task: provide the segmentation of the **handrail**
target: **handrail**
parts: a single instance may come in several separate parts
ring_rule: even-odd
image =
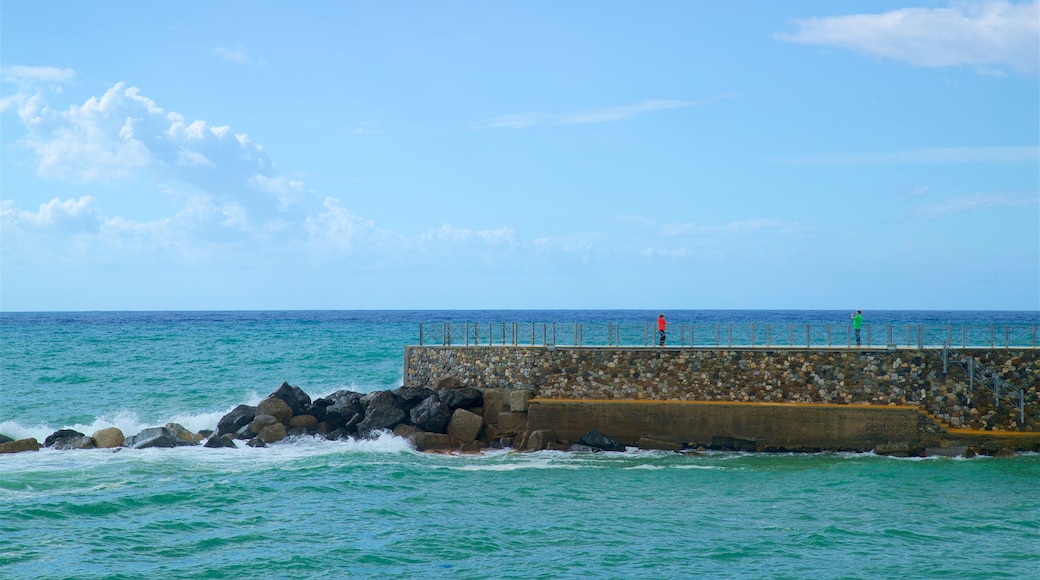
[[[944,344],[951,348],[1038,348],[1038,324],[863,324],[858,345],[851,323],[761,323],[681,322],[668,325],[666,346],[683,348],[712,347],[765,348],[780,347],[841,347],[942,349]],[[656,325],[650,322],[606,323],[500,322],[447,322],[431,325],[419,324],[419,345],[438,344],[442,346],[569,346],[580,347],[613,346],[649,347],[658,345]]]

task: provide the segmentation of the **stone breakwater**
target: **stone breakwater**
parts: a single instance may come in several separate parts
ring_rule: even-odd
[[[450,378],[473,387],[530,390],[543,399],[688,401],[871,405],[913,405],[953,428],[984,430],[1040,432],[1040,353],[1034,349],[969,349],[948,352],[945,373],[941,351],[922,349],[861,349],[729,348],[711,349],[591,347],[587,348],[495,347],[406,347],[405,384],[424,384]],[[1022,392],[1023,412],[1005,398],[995,404],[992,372],[998,375],[1002,394]]]
[[[168,448],[196,445],[215,448],[238,447],[237,440],[250,447],[265,447],[292,437],[307,436],[335,440],[377,437],[386,431],[407,439],[420,451],[478,451],[485,448],[509,446],[516,442],[524,449],[544,449],[552,443],[538,434],[529,445],[527,429],[527,405],[531,393],[520,390],[507,391],[468,387],[448,378],[430,386],[407,386],[364,394],[345,389],[314,400],[300,388],[284,383],[256,406],[240,405],[220,419],[215,429],[194,433],[175,423],[147,429],[127,437],[117,428],[102,429],[90,435],[67,429],[58,430],[46,438],[42,446],[55,450]],[[0,454],[40,450],[41,444],[35,439],[13,440],[0,434]],[[608,440],[602,446],[595,442],[589,446],[615,449],[621,444]]]

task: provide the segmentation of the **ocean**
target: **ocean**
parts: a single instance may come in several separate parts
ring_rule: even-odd
[[[513,452],[498,450],[475,455],[417,454],[406,441],[387,434],[373,440],[337,441],[297,438],[265,448],[44,451],[0,456],[0,578],[591,578],[1040,578],[1040,456],[902,459],[864,454],[754,454],[710,452],[699,455],[631,450],[623,453]],[[87,433],[115,425],[128,435],[173,421],[193,430],[214,429],[219,418],[240,403],[256,404],[285,380],[316,398],[346,388],[364,392],[399,387],[403,377],[403,348],[420,340],[442,339],[444,323],[493,330],[517,321],[520,329],[580,324],[590,344],[608,324],[623,325],[634,343],[657,311],[292,311],[284,312],[146,312],[0,313],[0,435],[41,440],[61,427]],[[691,311],[666,312],[672,325],[758,324],[785,329],[833,324],[836,333],[848,325],[847,311]],[[1040,322],[1040,312],[864,312],[869,322],[903,329],[918,325],[991,328],[1011,325],[1020,339]]]

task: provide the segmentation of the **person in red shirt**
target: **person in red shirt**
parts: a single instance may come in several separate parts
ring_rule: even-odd
[[[657,322],[659,334],[659,343],[662,348],[665,345],[666,337],[666,330],[667,324],[663,313],[660,314]]]

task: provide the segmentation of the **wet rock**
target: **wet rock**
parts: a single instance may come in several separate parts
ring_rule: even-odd
[[[278,419],[272,415],[258,413],[250,423],[248,427],[252,433],[258,434],[266,427],[279,423]]]
[[[316,430],[318,425],[318,421],[316,417],[309,414],[299,415],[292,417],[289,421],[288,427],[292,430],[296,430],[301,429],[306,432],[312,432]]]
[[[483,403],[483,392],[477,388],[467,387],[463,387],[455,389],[438,392],[439,399],[453,411],[460,408],[468,409],[469,408],[480,407]]]
[[[332,430],[344,427],[346,423],[359,414],[363,415],[364,412],[360,402],[362,394],[350,391],[341,391],[337,393],[338,397],[330,400],[330,404],[325,409],[325,420],[329,425]]]
[[[126,438],[123,445],[134,449],[159,448],[171,448],[180,446],[186,444],[172,434],[164,427],[146,428],[136,435]]]
[[[277,390],[269,395],[267,399],[279,399],[287,403],[291,411],[291,415],[302,415],[308,412],[312,402],[310,396],[298,387],[292,386],[284,381]],[[286,423],[288,419],[284,420],[279,422]]]
[[[418,451],[451,450],[456,446],[449,435],[440,433],[419,432],[409,439]]]
[[[392,428],[407,418],[405,411],[401,408],[399,400],[389,391],[377,391],[369,400],[363,420],[357,424],[357,432],[363,436],[368,436],[377,431]]]
[[[607,436],[595,429],[588,432],[579,439],[578,444],[583,445],[604,451],[625,451],[625,446],[619,442]]]
[[[450,408],[437,397],[432,396],[425,399],[410,411],[410,417],[411,421],[415,426],[424,431],[438,433],[445,433],[452,416],[452,412]]]
[[[34,438],[26,438],[28,439],[12,440],[4,443],[0,443],[0,454],[6,454],[23,452],[28,451],[38,451],[41,447],[38,441]]]
[[[247,446],[257,448],[264,448],[268,446],[261,440],[257,437],[248,440],[246,444]]]
[[[9,437],[2,434],[0,434],[0,444],[9,443],[15,441],[14,439]]]
[[[294,414],[294,411],[286,401],[280,398],[270,397],[260,402],[257,408],[256,415],[270,415],[276,418],[279,423],[287,424]]]
[[[285,439],[287,435],[287,431],[285,425],[281,423],[277,423],[263,427],[257,434],[257,438],[266,444],[274,443]]]
[[[43,445],[48,448],[58,446],[59,449],[69,449],[68,445],[72,442],[77,441],[86,436],[83,433],[69,429],[61,429],[46,437]]]
[[[207,448],[236,448],[234,441],[234,439],[231,434],[226,434],[219,436],[214,436],[209,438],[203,446]]]
[[[456,440],[466,443],[474,441],[478,436],[483,425],[483,420],[481,416],[464,409],[456,409],[452,415],[451,419],[447,427],[447,434]]]
[[[231,433],[231,434],[239,432],[242,428],[247,426],[253,419],[256,413],[257,407],[245,405],[240,405],[220,419],[218,423],[216,434],[218,436]]]
[[[527,440],[526,449],[530,451],[537,451],[547,449],[550,444],[556,441],[556,435],[554,431],[548,430],[533,430],[530,434]]]
[[[199,442],[199,438],[192,432],[179,424],[170,422],[166,424],[165,427],[173,436],[185,444],[190,445],[197,445]]]
[[[436,394],[433,390],[424,387],[402,386],[391,391],[400,401],[403,409],[408,411],[428,398]]]
[[[122,431],[116,427],[109,427],[95,432],[92,436],[95,442],[96,447],[105,449],[121,447],[124,444],[125,436]]]

